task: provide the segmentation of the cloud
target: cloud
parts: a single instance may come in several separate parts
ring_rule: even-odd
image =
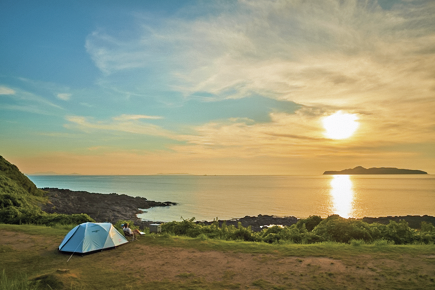
[[[389,90],[388,98],[409,97],[408,92],[421,93],[430,85],[435,86],[434,81],[429,76],[435,74],[435,69],[430,65],[435,59],[433,47],[435,33],[430,29],[435,23],[428,11],[435,11],[433,3],[418,4],[420,2],[400,4],[388,11],[384,10],[374,1],[349,1],[343,2],[330,0],[318,2],[284,1],[241,1],[228,4],[230,9],[213,6],[219,13],[216,17],[209,13],[202,17],[181,17],[167,20],[154,27],[143,19],[143,29],[130,39],[112,36],[108,32],[96,31],[87,38],[86,46],[96,65],[104,72],[111,74],[127,70],[152,67],[164,63],[168,69],[166,73],[174,90],[181,91],[186,97],[198,92],[205,92],[225,98],[236,98],[247,97],[254,93],[274,98],[290,100],[308,106],[329,104],[337,107],[375,102],[379,99],[377,95]]]
[[[57,98],[61,99],[62,100],[67,101],[71,99],[69,98],[73,95],[72,94],[64,93],[59,93],[58,95],[57,93]]]
[[[69,129],[75,129],[82,130],[87,132],[98,131],[115,131],[134,134],[157,136],[169,138],[174,139],[175,135],[171,132],[159,126],[152,124],[140,122],[139,119],[131,118],[133,119],[116,117],[109,121],[95,121],[91,118],[80,116],[67,116],[66,120],[71,122],[63,126]]]
[[[46,115],[52,115],[56,114],[56,110],[53,111],[53,108],[60,110],[63,110],[63,108],[53,103],[46,98],[34,93],[21,89],[17,88],[13,90],[5,87],[0,87],[0,94],[2,91],[4,96],[10,100],[3,100],[4,104],[1,104],[0,109],[18,111],[22,111]],[[12,103],[9,102],[12,101]]]
[[[309,159],[328,157],[341,158],[345,156],[352,158],[385,158],[389,156],[415,156],[421,154],[413,149],[417,144],[428,144],[435,142],[434,135],[415,125],[415,130],[406,131],[402,129],[406,124],[395,126],[397,122],[393,120],[389,124],[385,123],[377,125],[382,134],[373,134],[373,128],[380,118],[375,115],[358,115],[364,122],[352,137],[342,140],[333,140],[324,137],[324,129],[320,121],[325,115],[325,111],[303,107],[293,114],[277,112],[270,113],[271,122],[263,123],[255,123],[242,119],[231,119],[224,121],[217,121],[198,126],[193,129],[194,133],[189,135],[181,135],[180,139],[186,141],[186,145],[175,145],[170,148],[176,152],[204,158],[219,158],[219,156],[227,158],[256,158],[263,157],[288,158],[292,157]]]
[[[138,115],[132,115],[122,114],[122,115],[112,118],[113,120],[118,121],[138,120],[143,119],[148,119],[155,120],[162,119],[164,118],[160,116],[156,116]]]
[[[9,87],[0,86],[0,95],[13,95],[16,93],[13,89],[7,88]]]

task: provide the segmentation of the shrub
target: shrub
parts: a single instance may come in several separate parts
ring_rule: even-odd
[[[175,221],[163,224],[162,227],[162,231],[165,232],[171,233],[177,235],[188,235],[188,230],[195,228],[196,224],[193,222],[195,219],[193,216],[193,218],[186,220],[184,218],[182,222],[177,222]]]
[[[306,230],[310,232],[322,221],[322,218],[319,216],[313,215],[315,216],[310,216],[306,219],[300,219],[296,224],[299,229],[302,229],[302,226],[305,225]]]
[[[420,243],[428,244],[431,244],[435,242],[435,228],[432,223],[422,222],[421,225],[421,229],[416,236],[416,240],[417,238]]]
[[[238,223],[238,228],[230,232],[227,239],[234,240],[252,241],[256,241],[256,237],[252,230],[250,226],[246,228],[241,225],[241,222]]]
[[[390,220],[389,224],[385,227],[384,238],[388,239],[386,240],[394,241],[395,244],[407,244],[412,243],[416,240],[416,230],[413,229],[409,227],[408,223],[404,220],[400,220],[398,223],[394,221]]]
[[[330,241],[334,241],[344,243],[348,243],[352,239],[359,240],[363,240],[367,242],[372,241],[373,239],[370,226],[366,223],[358,220],[352,219],[345,219],[337,215],[333,215],[322,221],[318,226],[314,228],[313,233],[321,237],[325,240]]]

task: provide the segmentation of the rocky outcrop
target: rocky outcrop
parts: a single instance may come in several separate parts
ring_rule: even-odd
[[[49,199],[49,203],[42,206],[42,210],[49,213],[75,214],[82,213],[87,214],[97,222],[108,222],[115,223],[120,220],[132,220],[136,225],[143,226],[145,225],[136,215],[143,212],[141,209],[147,209],[152,207],[167,206],[172,206],[177,204],[172,202],[161,202],[151,201],[141,197],[133,197],[123,194],[118,194],[114,193],[108,194],[92,193],[84,191],[72,191],[67,189],[49,188],[43,188]]]

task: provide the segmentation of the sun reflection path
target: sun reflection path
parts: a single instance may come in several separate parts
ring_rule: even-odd
[[[353,185],[349,175],[334,175],[330,183],[331,187],[330,194],[332,198],[333,206],[332,210],[334,214],[337,214],[344,218],[349,218],[353,209],[352,204],[354,196]]]

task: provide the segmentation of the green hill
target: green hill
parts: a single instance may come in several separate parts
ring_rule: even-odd
[[[40,209],[39,205],[48,202],[48,198],[45,196],[45,192],[37,188],[34,183],[30,180],[14,165],[9,162],[0,155],[0,223],[17,224],[25,223],[32,224],[53,224],[57,223],[66,224],[70,224],[84,222],[93,220],[88,215],[82,214],[71,215],[57,214],[48,214]]]
[[[24,190],[28,194],[35,196],[43,196],[44,192],[36,187],[31,180],[21,173],[17,167],[9,162],[0,155],[0,178],[1,178],[11,184],[15,184],[19,188]],[[0,184],[0,190],[4,189]]]

